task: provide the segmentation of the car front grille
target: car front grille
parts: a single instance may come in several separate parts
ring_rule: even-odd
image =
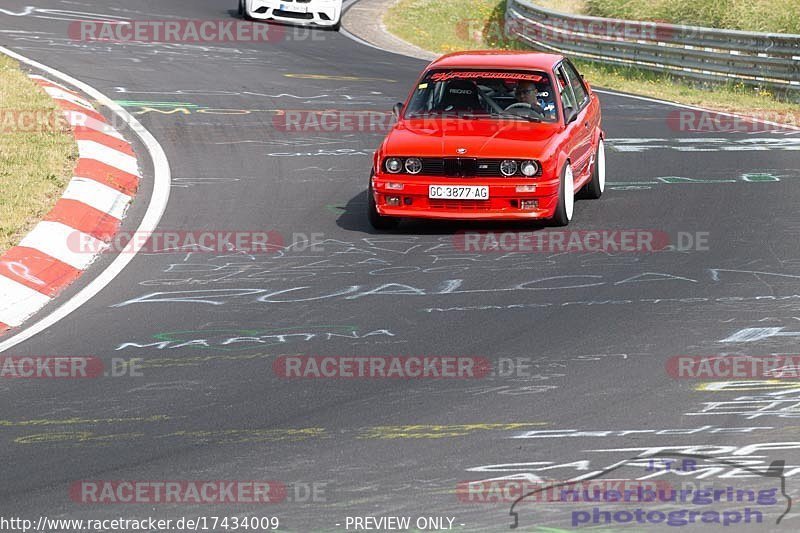
[[[483,211],[487,211],[492,209],[489,202],[484,200],[475,200],[429,199],[429,208],[434,209],[444,209],[470,212]]]
[[[452,158],[422,158],[423,167],[422,170],[422,175],[456,177],[504,177],[500,171],[500,164],[502,159],[453,158]],[[537,176],[541,174],[541,168],[537,174]],[[519,174],[513,177],[521,177]]]
[[[277,9],[273,11],[273,15],[276,16],[288,18],[303,19],[312,19],[314,15],[311,13],[299,13]]]

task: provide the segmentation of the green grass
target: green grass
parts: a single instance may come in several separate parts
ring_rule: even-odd
[[[77,155],[77,146],[68,128],[52,119],[57,109],[52,99],[20,70],[16,62],[0,54],[0,253],[11,247],[45,215],[62,193],[71,175]],[[22,115],[43,118],[35,127],[29,127],[17,119]]]
[[[800,0],[583,0],[586,6],[582,11],[589,15],[636,20],[663,21],[672,23],[750,31],[788,33],[800,34]]]
[[[502,47],[507,45],[497,30],[499,22],[503,20],[499,2],[490,0],[401,0],[401,2],[389,10],[383,21],[390,31],[405,40],[429,50],[444,53],[468,49]],[[506,2],[502,2],[503,10]],[[475,45],[480,42],[480,46]]]
[[[689,25],[750,31],[800,34],[800,0],[535,0],[536,4],[546,8],[567,13],[634,20],[659,21]]]
[[[463,50],[492,48],[507,49],[521,49],[522,45],[504,38],[502,24],[505,8],[505,0],[402,0],[384,16],[384,23],[389,31],[401,38],[425,49],[441,53]],[[766,90],[757,91],[744,85],[733,85],[704,87],[665,74],[639,69],[582,61],[574,62],[593,86],[724,111],[734,111],[738,113],[759,112],[800,113],[800,106],[786,102]],[[562,6],[573,5],[584,0],[540,0]],[[800,0],[774,0],[796,2]]]

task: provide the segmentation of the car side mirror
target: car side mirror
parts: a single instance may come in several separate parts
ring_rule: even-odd
[[[565,109],[566,113],[566,124],[569,124],[577,120],[579,113],[577,110],[571,107],[569,107]]]
[[[404,106],[403,103],[399,102],[393,106],[392,111],[392,115],[393,115],[395,119],[399,119],[403,111]]]

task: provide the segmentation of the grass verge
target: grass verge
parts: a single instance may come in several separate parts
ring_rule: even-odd
[[[72,173],[77,156],[77,146],[69,129],[61,119],[57,107],[49,96],[23,73],[14,60],[0,54],[0,254],[15,244],[46,214],[61,195]]]
[[[761,32],[800,33],[800,0],[570,0],[575,3],[578,10],[573,12],[603,17],[637,20],[659,21],[707,27]]]
[[[507,49],[525,48],[518,43],[504,39],[501,31],[505,10],[505,0],[401,0],[384,16],[384,23],[389,31],[401,38],[422,48],[441,53],[463,50],[492,48]],[[705,87],[665,74],[639,69],[582,61],[574,61],[593,86],[718,110],[749,114],[773,113],[787,119],[796,125],[800,106],[785,101],[766,90],[757,91],[744,85],[731,84]],[[575,4],[583,0],[547,0],[562,5]]]

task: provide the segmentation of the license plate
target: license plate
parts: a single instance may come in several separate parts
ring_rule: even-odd
[[[307,9],[306,6],[303,6],[295,4],[281,4],[279,8],[283,11],[287,11],[301,13],[306,13]]]
[[[489,200],[489,186],[464,186],[442,185],[429,185],[429,198],[434,199],[448,199],[471,200]]]

